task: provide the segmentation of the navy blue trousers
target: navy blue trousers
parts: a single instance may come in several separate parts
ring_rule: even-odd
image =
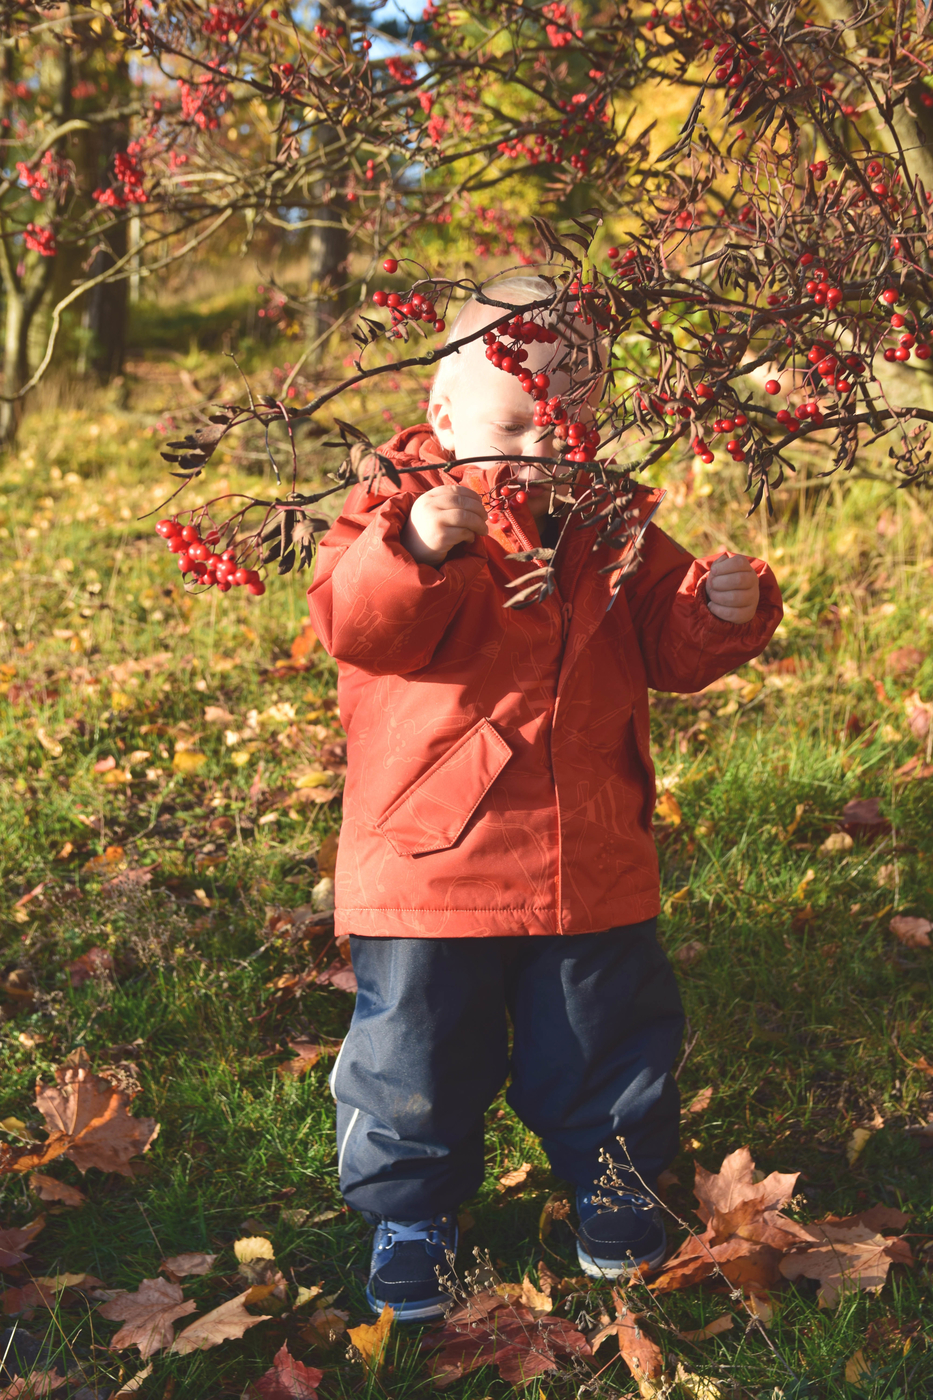
[[[351,937],[352,958],[359,985],[354,1015],[330,1081],[336,1099],[340,1188],[349,1205],[369,1216],[412,1222],[455,1208],[479,1189],[484,1176],[484,1114],[510,1074],[507,1100],[520,1119],[540,1137],[555,1173],[577,1186],[589,1187],[602,1175],[601,1148],[623,1164],[622,1136],[635,1169],[651,1184],[678,1152],[679,1095],[672,1071],[682,1038],[683,1012],[674,974],[657,941],[654,919],[638,924],[577,936],[412,939]],[[507,1019],[514,1027],[510,1053]]]

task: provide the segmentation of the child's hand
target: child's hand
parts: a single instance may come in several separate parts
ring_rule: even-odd
[[[462,542],[472,543],[476,536],[489,534],[481,495],[469,488],[451,484],[433,488],[417,498],[401,535],[401,543],[417,562],[439,566],[453,547]]]
[[[710,610],[716,617],[728,622],[740,624],[750,621],[757,612],[759,597],[759,578],[746,557],[738,555],[724,555],[713,562],[706,580],[707,603]]]

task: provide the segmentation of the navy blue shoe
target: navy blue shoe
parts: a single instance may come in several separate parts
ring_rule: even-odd
[[[412,1224],[383,1220],[376,1226],[369,1280],[366,1292],[367,1301],[374,1312],[380,1314],[385,1304],[390,1304],[398,1321],[424,1321],[443,1315],[451,1303],[451,1296],[441,1284],[438,1275],[445,1276],[451,1271],[449,1256],[455,1253],[458,1241],[457,1217],[450,1212]]]
[[[638,1266],[647,1271],[657,1268],[663,1260],[667,1249],[667,1240],[659,1209],[642,1191],[628,1188],[606,1188],[589,1191],[578,1188],[576,1197],[579,1220],[577,1255],[584,1273],[589,1276],[613,1279],[631,1273]],[[597,1203],[594,1196],[602,1202],[612,1201],[612,1206]]]

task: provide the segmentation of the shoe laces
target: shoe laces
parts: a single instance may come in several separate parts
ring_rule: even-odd
[[[436,1245],[446,1246],[447,1242],[443,1237],[442,1231],[445,1227],[449,1228],[451,1221],[449,1216],[444,1215],[407,1225],[389,1220],[384,1220],[381,1225],[386,1232],[386,1240],[379,1245],[379,1249],[388,1249],[399,1243],[408,1242],[420,1242]]]

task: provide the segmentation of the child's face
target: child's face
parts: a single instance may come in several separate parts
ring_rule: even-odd
[[[520,456],[547,458],[556,455],[551,429],[533,426],[534,399],[523,391],[517,378],[493,366],[485,357],[485,346],[480,338],[459,352],[463,363],[448,392],[442,392],[432,404],[428,415],[439,442],[461,461],[496,455],[506,461]],[[549,362],[559,358],[561,346],[533,342],[527,346],[528,355],[525,365],[534,373],[544,370],[549,374],[548,396],[566,393],[570,386],[568,375],[548,368]],[[547,470],[527,462],[517,465],[515,475],[525,483],[529,508],[536,519],[546,514],[550,495]],[[480,463],[492,470],[494,462]]]

